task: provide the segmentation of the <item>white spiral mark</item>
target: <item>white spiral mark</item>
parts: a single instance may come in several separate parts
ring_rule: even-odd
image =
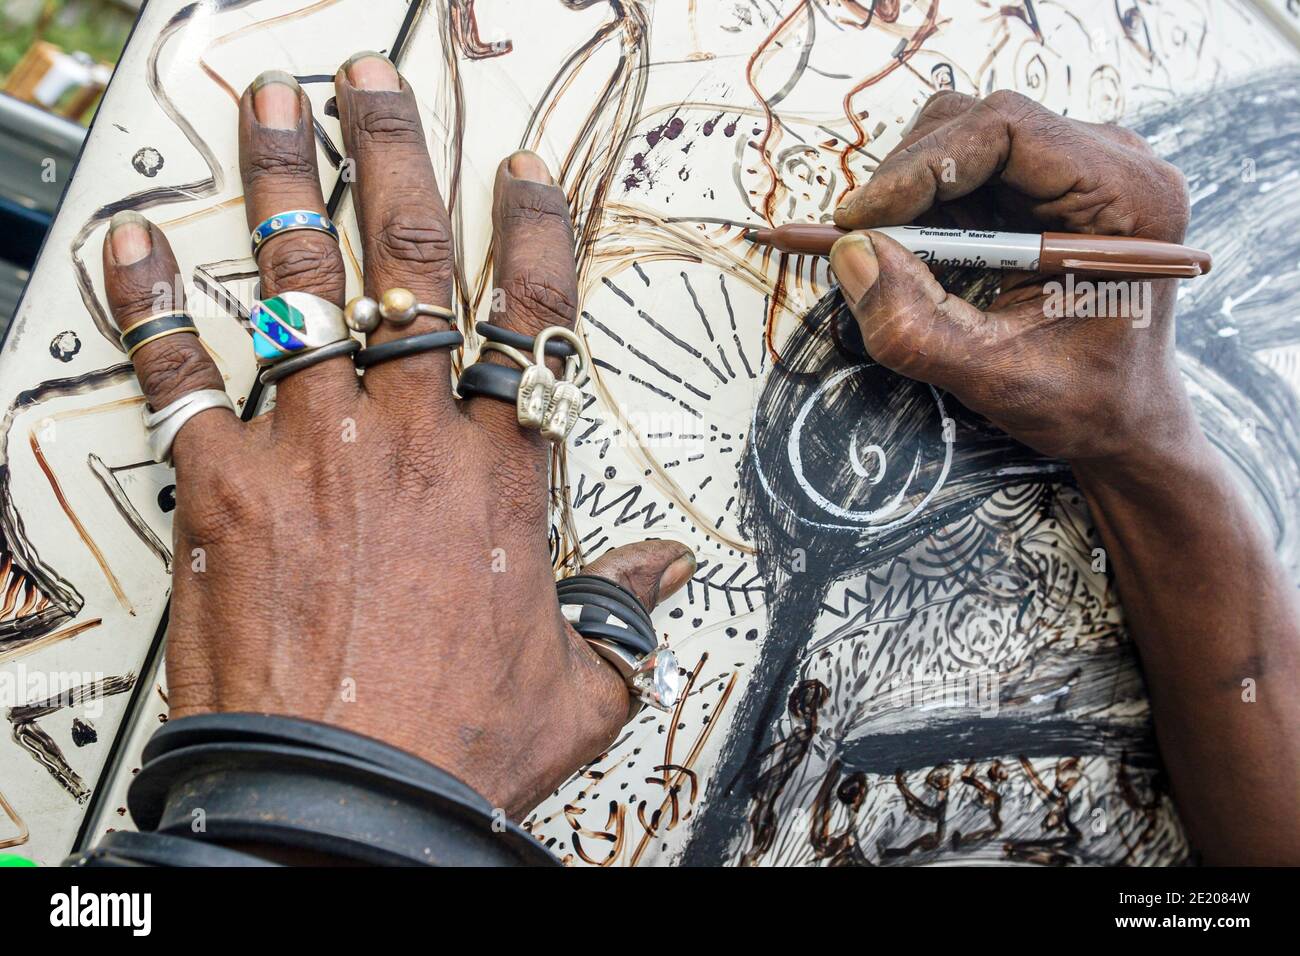
[[[868,479],[870,484],[878,484],[884,477],[887,466],[887,459],[883,448],[876,444],[866,445],[865,452],[870,455],[874,454],[879,462],[879,471],[873,477],[862,461],[857,448],[857,436],[855,432],[851,437],[849,456],[850,465],[856,474],[860,477]]]
[[[837,530],[863,531],[862,524],[871,522],[895,509],[919,469],[919,453],[904,488],[894,499],[875,511],[852,511],[833,504],[810,486],[803,472],[801,452],[799,447],[802,429],[814,403],[824,394],[852,374],[870,367],[875,363],[864,363],[841,370],[826,381],[805,402],[797,416],[789,441],[788,455],[796,480],[812,501],[836,516],[856,523],[817,522],[804,517],[775,494],[756,453],[752,459],[761,485],[770,498],[781,503],[797,521],[808,526]],[[933,486],[915,506],[905,514],[887,523],[874,525],[869,530],[874,533],[889,530],[905,523],[924,510],[945,482],[951,466],[954,442],[944,442],[944,459],[941,471]],[[933,386],[929,386],[936,403],[941,422],[946,416],[941,394]],[[754,404],[751,416],[751,437],[759,434],[758,403]]]

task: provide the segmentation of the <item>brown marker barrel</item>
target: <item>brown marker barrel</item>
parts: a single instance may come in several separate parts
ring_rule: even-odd
[[[1174,243],[1132,237],[1097,235],[1085,235],[1049,232],[1043,234],[1039,270],[1046,273],[1080,273],[1122,275],[1131,278],[1190,278],[1209,273],[1211,266],[1211,257],[1207,252]]]

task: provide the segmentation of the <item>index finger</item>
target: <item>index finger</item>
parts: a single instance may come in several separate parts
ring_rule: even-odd
[[[1110,137],[1101,135],[1089,126],[1058,115],[1026,97],[1010,91],[998,91],[972,104],[886,158],[865,185],[851,193],[835,212],[835,223],[843,229],[857,229],[910,223],[938,203],[961,199],[994,178],[1039,204],[1054,200],[1071,192],[1098,185],[1098,169],[1113,168],[1118,172],[1132,167],[1134,156]]]

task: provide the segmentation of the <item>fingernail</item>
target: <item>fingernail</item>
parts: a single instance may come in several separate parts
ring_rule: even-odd
[[[833,221],[840,229],[851,229],[855,227],[852,222],[853,216],[853,208],[861,191],[860,187],[849,193],[833,212]]]
[[[879,278],[879,266],[870,237],[863,233],[852,233],[837,240],[830,251],[830,265],[845,297],[852,304],[857,304]]]
[[[659,595],[664,596],[672,594],[686,583],[693,575],[697,566],[697,560],[693,550],[687,550],[672,562],[662,574],[659,583]]]
[[[114,261],[120,265],[128,265],[144,259],[151,253],[152,245],[149,223],[144,217],[133,211],[120,211],[113,216],[109,225],[109,239]]]
[[[293,76],[281,70],[268,70],[259,75],[252,83],[252,100],[254,116],[262,126],[277,129],[297,129],[300,112],[299,96],[300,88]]]
[[[367,51],[355,55],[349,59],[345,67],[345,71],[352,86],[357,89],[379,91],[400,91],[400,79],[396,70],[390,60],[381,54]]]
[[[520,150],[513,154],[509,159],[507,168],[513,177],[553,186],[554,181],[544,161],[536,154],[527,150]]]

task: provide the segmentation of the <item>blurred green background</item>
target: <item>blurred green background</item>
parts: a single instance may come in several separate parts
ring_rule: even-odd
[[[35,42],[45,41],[70,54],[82,53],[99,63],[110,65],[115,63],[126,41],[140,5],[140,0],[0,0],[0,88]],[[80,116],[81,122],[88,122],[93,110]]]

